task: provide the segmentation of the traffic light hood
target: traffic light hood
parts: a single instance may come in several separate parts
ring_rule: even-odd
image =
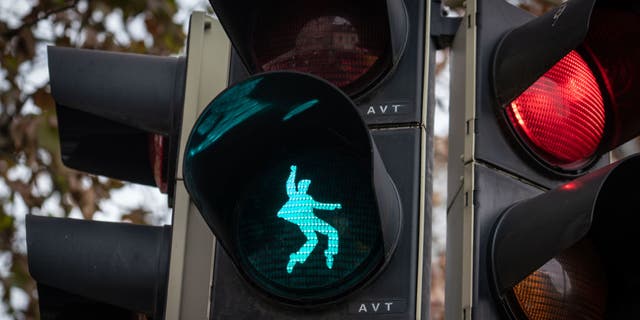
[[[496,291],[501,294],[513,287],[548,261],[587,237],[594,243],[596,250],[604,263],[610,285],[618,289],[608,291],[616,297],[632,296],[634,292],[627,292],[635,287],[622,285],[626,280],[637,284],[637,265],[629,262],[628,254],[635,251],[635,237],[640,219],[640,204],[636,199],[640,189],[636,174],[640,169],[640,155],[634,155],[592,172],[540,195],[517,203],[505,210],[495,225],[490,246],[490,260]]]
[[[306,74],[287,72],[258,74],[229,88],[211,102],[196,121],[186,145],[183,170],[185,186],[203,217],[240,272],[253,283],[270,293],[294,304],[313,304],[343,295],[357,284],[370,278],[390,257],[396,244],[401,221],[401,211],[397,191],[382,162],[365,124],[349,98],[328,82]],[[325,247],[325,256],[313,254],[315,247]]]
[[[95,115],[127,126],[154,133],[167,134],[173,129],[173,118],[174,110],[181,106],[184,77],[184,58],[164,57],[125,53],[118,53],[94,50],[57,47],[49,46],[48,52],[51,92],[58,105]]]
[[[96,174],[147,185],[156,185],[150,152],[151,138],[153,134],[166,137],[170,143],[165,145],[165,151],[177,153],[176,134],[180,125],[186,70],[185,58],[164,57],[59,47],[48,47],[48,58],[51,92],[56,104],[62,157],[64,164],[72,168]],[[162,174],[170,175],[175,167],[167,167]]]
[[[578,0],[563,1],[544,15],[536,17],[509,2],[500,0],[479,0],[468,3],[467,14],[452,46],[451,123],[462,130],[452,130],[450,138],[449,180],[451,199],[447,208],[447,318],[496,319],[625,319],[634,314],[638,299],[638,264],[630,258],[635,250],[639,207],[636,198],[639,190],[636,179],[640,164],[637,156],[611,165],[607,150],[639,134],[640,54],[636,39],[640,38],[640,11],[634,1]]]
[[[144,313],[158,319],[163,318],[165,306],[169,267],[169,252],[171,240],[171,226],[162,227],[47,217],[27,215],[26,221],[29,273],[38,282],[39,302],[42,315],[56,319],[68,319],[70,314],[76,313],[85,315],[78,308],[105,304],[133,312]],[[103,319],[108,316],[96,314],[96,318]],[[88,309],[93,313],[101,311]]]
[[[404,1],[386,0],[349,0],[301,1],[281,0],[276,1],[236,0],[211,0],[210,3],[223,26],[231,42],[249,74],[254,74],[267,71],[289,70],[310,73],[325,79],[339,87],[352,97],[360,95],[377,85],[398,63],[407,43],[409,26]]]
[[[638,103],[640,99],[640,49],[635,40],[640,38],[640,8],[635,1],[603,0],[570,0],[549,12],[507,32],[500,41],[493,56],[493,87],[499,108],[504,108],[570,52],[574,49],[586,60],[597,79],[607,108],[607,127],[612,127],[601,147],[603,153],[640,134],[640,127],[634,125],[640,118]]]

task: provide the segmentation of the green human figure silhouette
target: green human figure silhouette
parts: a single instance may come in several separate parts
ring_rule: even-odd
[[[326,264],[329,269],[332,269],[334,257],[338,252],[339,243],[339,239],[337,230],[326,222],[314,215],[313,209],[324,210],[332,210],[341,209],[341,203],[329,204],[317,202],[307,193],[311,180],[305,179],[299,181],[296,188],[295,179],[297,167],[294,165],[290,166],[291,172],[286,183],[286,191],[289,199],[278,212],[277,216],[298,226],[307,239],[297,252],[290,254],[287,266],[287,272],[292,273],[293,269],[298,262],[302,264],[304,263],[318,244],[317,232],[328,236],[328,245],[325,251]]]

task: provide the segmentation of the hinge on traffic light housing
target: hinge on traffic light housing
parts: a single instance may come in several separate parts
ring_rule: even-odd
[[[352,101],[344,93],[320,78],[298,72],[272,72],[261,74],[235,84],[213,99],[197,120],[186,143],[183,173],[185,186],[196,206],[242,277],[250,284],[276,302],[297,307],[308,308],[330,303],[346,296],[376,277],[390,260],[399,239],[402,215],[398,192],[382,161],[366,126]],[[326,237],[326,246],[318,253],[317,246],[323,247],[322,237]],[[288,88],[286,92],[278,93],[278,88]]]
[[[465,134],[468,135],[473,133],[474,134],[478,132],[477,129],[477,119],[475,118],[471,119],[466,120],[465,127]]]
[[[463,309],[463,320],[471,320],[471,307],[468,306]]]

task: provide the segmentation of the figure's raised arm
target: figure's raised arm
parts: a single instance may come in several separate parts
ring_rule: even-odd
[[[322,203],[315,201],[313,203],[313,207],[314,209],[323,210],[333,210],[340,209],[342,208],[341,204],[337,203],[334,204],[330,203]]]
[[[288,196],[291,197],[295,194],[297,190],[296,191],[295,179],[297,168],[295,165],[290,166],[291,172],[287,180],[286,185],[286,191]]]

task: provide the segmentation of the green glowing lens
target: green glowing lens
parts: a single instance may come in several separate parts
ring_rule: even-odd
[[[200,115],[192,130],[185,149],[183,174],[185,185],[195,205],[238,271],[248,282],[274,297],[295,304],[316,304],[344,296],[374,276],[384,263],[387,256],[381,228],[381,215],[373,183],[374,175],[372,157],[374,151],[368,130],[353,103],[341,92],[324,81],[304,74],[280,72],[260,75],[234,85],[215,98]]]
[[[383,259],[380,224],[371,189],[366,187],[369,182],[368,177],[360,174],[352,167],[358,162],[343,156],[337,157],[326,150],[314,150],[292,157],[291,161],[272,165],[272,169],[257,177],[245,191],[237,208],[238,244],[248,275],[270,291],[292,299],[301,298],[323,299],[330,296],[364,279],[372,269],[379,266]]]

